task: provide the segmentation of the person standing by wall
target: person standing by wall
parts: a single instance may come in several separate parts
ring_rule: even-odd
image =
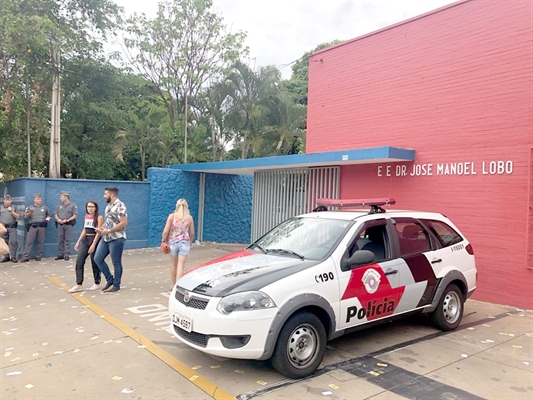
[[[60,194],[60,203],[56,206],[55,213],[55,219],[57,224],[58,236],[58,254],[55,260],[66,259],[64,260],[69,260],[70,252],[70,247],[73,230],[73,226],[75,225],[78,211],[76,205],[69,200],[70,193],[63,190]]]
[[[35,261],[41,261],[45,239],[45,231],[48,223],[51,219],[48,207],[42,204],[42,195],[38,193],[34,195],[34,201],[33,205],[27,207],[23,216],[28,219],[28,223],[25,249],[22,257],[21,262],[28,262],[35,238],[37,237],[38,241],[37,250],[35,256]]]
[[[170,250],[171,264],[170,274],[171,278],[171,285],[170,290],[173,289],[177,281],[183,276],[185,261],[190,251],[190,247],[195,235],[193,219],[189,212],[187,201],[182,198],[177,201],[175,211],[168,216],[165,227],[162,234],[162,242],[166,242],[169,246]]]
[[[97,201],[92,201],[87,202],[85,207],[86,211],[86,215],[84,221],[84,227],[73,249],[79,252],[76,261],[76,285],[69,290],[70,293],[78,292],[83,290],[84,270],[84,265],[87,258],[90,255],[91,262],[94,280],[94,284],[88,290],[100,290],[101,274],[100,270],[94,260],[95,251],[100,237],[100,232],[97,231],[96,228],[103,225],[103,218],[99,213]]]
[[[126,239],[126,233],[125,228],[128,223],[127,210],[125,204],[118,199],[118,189],[115,187],[106,187],[104,191],[104,199],[108,204],[106,208],[103,226],[99,226],[97,230],[103,236],[97,247],[94,259],[100,270],[104,275],[107,282],[102,291],[108,293],[119,292],[123,269],[122,262],[122,255]],[[109,267],[104,259],[111,253],[111,258],[114,268],[114,277],[110,272]]]
[[[2,237],[6,242],[9,246],[9,254],[7,254],[1,262],[5,262],[12,261],[13,263],[17,263],[17,252],[18,248],[17,233],[17,220],[20,216],[12,205],[12,199],[10,195],[5,195],[3,203],[0,207],[0,223],[3,223],[5,226],[7,231]]]

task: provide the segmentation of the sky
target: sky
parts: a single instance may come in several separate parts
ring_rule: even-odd
[[[232,0],[213,0],[213,9],[223,17],[225,25],[233,32],[241,30],[247,33],[246,45],[250,48],[249,63],[252,67],[275,65],[282,73],[285,79],[290,78],[291,72],[290,64],[321,43],[330,42],[337,39],[342,41],[354,38],[455,2],[455,0],[355,0],[348,1],[334,0]],[[113,0],[125,9],[126,14],[143,13],[150,17],[155,16],[157,1],[135,0]]]

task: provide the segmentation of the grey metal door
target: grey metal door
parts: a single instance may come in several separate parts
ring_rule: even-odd
[[[254,173],[253,203],[252,216],[252,241],[256,240],[275,226],[287,219],[296,215],[311,211],[315,206],[317,198],[325,197],[330,198],[338,198],[339,192],[340,167],[323,167],[319,168],[309,168],[282,170],[259,171]]]

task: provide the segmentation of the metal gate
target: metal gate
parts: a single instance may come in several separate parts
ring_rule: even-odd
[[[254,173],[253,203],[252,216],[252,243],[275,226],[287,219],[296,215],[311,211],[315,206],[317,198],[338,198],[339,192],[340,167],[324,167],[320,168],[311,168],[282,170],[260,171]]]

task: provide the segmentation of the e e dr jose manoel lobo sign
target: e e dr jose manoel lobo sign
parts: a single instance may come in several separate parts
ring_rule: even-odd
[[[404,164],[398,165],[377,165],[377,177],[406,176],[439,176],[456,175],[460,176],[465,175],[497,175],[511,175],[513,172],[513,163],[511,160],[503,161],[500,160],[496,161],[484,161],[480,163],[471,162],[441,163],[433,164],[435,163],[413,164],[409,166]]]

